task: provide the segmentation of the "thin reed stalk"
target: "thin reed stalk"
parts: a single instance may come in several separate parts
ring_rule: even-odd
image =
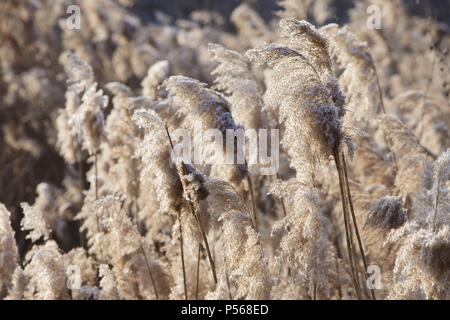
[[[152,284],[156,299],[157,300],[159,300],[158,290],[157,289],[155,281],[148,262],[147,256],[143,247],[141,243],[140,245],[140,249],[144,257],[145,263],[146,263],[146,267],[148,271]]]
[[[245,172],[246,179],[249,187],[249,189],[251,198],[252,206],[253,222],[255,230],[258,231],[258,226],[256,204],[255,205],[254,190],[252,180],[252,179],[247,169]]]
[[[365,271],[364,273],[366,276],[366,280],[368,276],[367,274],[368,266],[368,264],[367,263],[363,245],[360,234],[357,222],[355,213],[351,194],[348,181],[347,169],[346,164],[345,157],[342,153],[342,159],[343,169],[346,187],[347,195],[348,197],[350,210],[356,235],[359,248],[362,258]],[[371,293],[372,299],[376,300],[375,294],[373,289],[370,289]]]
[[[215,284],[217,284],[217,277],[215,263],[210,250],[208,240],[202,224],[198,216],[193,208],[191,203],[189,202],[190,211],[194,216],[199,226],[202,237],[206,248],[208,259],[210,263],[212,273]]]
[[[386,114],[386,111],[384,101],[383,93],[379,78],[377,69],[375,65],[373,65],[373,67],[375,75],[376,83],[378,91],[380,102],[383,114]]]
[[[215,284],[217,284],[217,275],[214,261],[212,257],[209,245],[205,231],[199,217],[196,213],[194,209],[190,200],[188,201],[187,201],[190,212],[195,218],[200,230],[207,253],[208,259],[210,263],[212,273]],[[174,145],[173,147],[173,142],[170,136],[167,125],[165,125],[165,127],[166,133],[170,143],[170,145],[173,151]],[[185,163],[182,160],[183,169],[187,170]],[[178,178],[181,180],[181,177]],[[182,182],[181,185],[183,185]]]
[[[195,299],[198,300],[199,286],[199,282],[200,264],[200,257],[201,249],[201,245],[199,242],[198,249],[197,261],[196,274],[196,288]]]
[[[352,245],[352,241],[350,231],[350,226],[349,222],[348,213],[347,202],[344,189],[344,180],[342,172],[342,167],[340,162],[339,149],[337,146],[334,151],[334,158],[338,173],[339,179],[339,183],[343,213],[345,229],[346,237],[346,241],[348,254],[352,277],[353,282],[356,294],[359,299],[361,298],[360,287],[357,278],[357,271],[355,265],[353,252]]]
[[[98,198],[98,175],[97,156],[97,152],[95,152],[94,155],[94,171],[95,195],[95,199],[97,202]],[[103,231],[100,223],[100,218],[97,212],[96,213],[96,217],[98,229],[99,232]]]
[[[286,217],[287,215],[286,207],[285,206],[284,197],[281,196],[279,199],[280,199],[280,201],[282,208],[283,213],[283,217]],[[278,172],[276,174],[277,179],[280,179]]]
[[[316,281],[314,281],[313,292],[313,300],[317,300],[317,285]]]
[[[231,288],[229,278],[228,270],[228,266],[227,261],[225,255],[224,258],[225,274],[229,298],[230,300],[234,300],[233,299],[231,292]]]
[[[177,211],[179,223],[180,243],[181,259],[183,275],[183,279],[184,291],[185,300],[188,300],[187,289],[187,285],[186,272],[184,254],[184,245],[183,238],[182,223],[180,210]]]
[[[420,106],[421,114],[420,112],[419,125],[419,131],[418,136],[419,142],[422,137],[423,133],[423,126],[424,128],[423,122],[425,114],[425,108],[427,96],[428,96],[431,85],[433,78],[433,74],[436,61],[436,54],[435,50],[436,50],[434,46],[432,46],[432,50],[433,56],[428,77],[427,78],[427,83],[424,94],[423,93]]]
[[[337,255],[335,260],[336,270],[336,278],[338,294],[339,299],[342,299],[342,291],[340,278],[339,263]]]
[[[433,220],[432,224],[434,232],[436,229],[437,225],[436,225],[438,209],[439,199],[440,192],[439,191],[439,187],[436,191],[436,194],[434,204]],[[439,186],[440,184],[440,177],[441,176],[437,175],[437,181],[436,185]]]
[[[94,168],[95,182],[94,180],[95,186],[95,200],[98,200],[98,171],[97,156],[97,152],[95,152],[94,155]]]
[[[81,158],[82,158],[79,154],[78,152],[75,152],[76,161],[77,165],[77,169],[80,182],[80,186],[82,190],[86,189],[87,187],[85,172],[85,169],[83,161]]]

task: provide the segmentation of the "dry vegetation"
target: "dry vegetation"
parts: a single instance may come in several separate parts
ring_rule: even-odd
[[[450,180],[449,26],[408,13],[401,1],[384,0],[360,1],[349,12],[347,25],[327,24],[333,15],[329,1],[280,0],[281,10],[267,23],[247,2],[240,5],[230,15],[234,29],[225,27],[225,20],[217,11],[193,11],[188,19],[175,19],[159,13],[154,21],[144,21],[130,11],[133,0],[4,0],[0,2],[0,276],[0,299],[450,299]],[[245,128],[278,128],[280,132],[280,168],[275,176],[260,175],[245,165],[192,165],[181,159],[171,163],[172,132],[178,128],[190,130],[199,119],[206,128],[228,129]],[[75,3],[81,7],[83,25],[79,31],[66,28],[66,6]],[[366,28],[366,7],[372,3],[382,7],[381,30]],[[381,269],[381,287],[371,291],[365,282],[374,264]]]

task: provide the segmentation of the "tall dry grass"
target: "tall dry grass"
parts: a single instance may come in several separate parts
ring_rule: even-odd
[[[268,23],[247,2],[235,8],[228,21],[216,11],[193,11],[188,19],[174,19],[159,13],[149,22],[132,13],[133,0],[70,1],[81,7],[82,29],[70,30],[65,23],[68,1],[1,1],[0,6],[0,149],[0,299],[450,299],[450,195],[449,26],[408,12],[402,1],[361,1],[348,11],[349,22],[341,25],[332,23],[336,2],[280,0],[280,9]],[[176,130],[182,128],[194,137],[198,120],[205,130],[215,128],[221,136],[244,129],[280,129],[280,168],[274,175],[262,175],[247,157],[243,164],[191,164],[186,159],[170,157],[176,146]],[[383,7],[380,31],[366,28],[366,8],[370,3]],[[200,142],[208,150],[223,152],[224,145],[214,140]]]

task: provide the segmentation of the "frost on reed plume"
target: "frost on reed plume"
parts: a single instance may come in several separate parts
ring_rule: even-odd
[[[345,13],[349,20],[343,25],[338,18],[343,12],[337,1],[281,0],[272,16],[250,1],[236,6],[229,16],[222,15],[223,1],[211,1],[209,10],[187,10],[185,16],[155,13],[147,20],[145,5],[136,10],[135,0],[73,0],[83,13],[81,30],[66,28],[66,1],[23,0],[0,2],[0,212],[0,299],[102,299],[450,299],[450,160],[449,55],[450,39],[448,22],[411,14],[402,0],[359,1]],[[279,170],[274,175],[260,175],[259,165],[250,163],[248,146],[233,138],[234,151],[226,149],[227,133],[237,135],[247,129],[279,129]],[[367,29],[367,7],[372,4],[382,7],[382,30]],[[187,148],[193,152],[193,160],[180,153],[179,128],[193,138]],[[367,286],[370,266],[378,267],[377,286]],[[242,158],[242,163],[225,164],[221,160]],[[198,147],[202,147],[203,162],[196,161]],[[215,129],[216,136],[205,139],[208,129]],[[268,149],[277,142],[267,138]]]

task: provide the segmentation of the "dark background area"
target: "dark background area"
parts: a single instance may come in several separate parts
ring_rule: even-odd
[[[154,10],[158,10],[167,14],[177,19],[188,17],[192,11],[202,9],[213,10],[219,12],[226,18],[228,27],[232,27],[229,22],[229,17],[234,8],[238,6],[241,2],[246,2],[259,12],[264,19],[269,20],[279,8],[277,5],[278,0],[137,0],[135,5],[132,10],[143,19],[154,19]],[[424,16],[430,16],[438,21],[450,24],[450,0],[403,0],[412,14]],[[358,0],[333,0],[332,5],[336,14],[334,18],[331,22],[345,23],[348,19],[347,12]]]

